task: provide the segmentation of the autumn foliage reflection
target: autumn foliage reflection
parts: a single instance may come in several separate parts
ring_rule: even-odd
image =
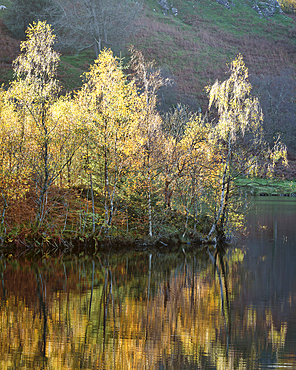
[[[195,255],[180,256],[177,260],[171,256],[162,257],[154,255],[144,254],[137,256],[127,255],[93,261],[88,260],[59,263],[1,263],[2,274],[1,317],[1,349],[0,362],[3,369],[13,367],[19,368],[72,369],[82,368],[117,369],[158,369],[161,363],[166,369],[181,369],[185,366],[197,366],[204,367],[214,365],[219,369],[256,369],[255,358],[270,345],[273,351],[277,351],[284,346],[287,323],[276,324],[271,311],[260,312],[251,307],[240,305],[239,300],[242,274],[238,274],[237,268],[243,257],[241,251],[234,251],[228,260],[228,278],[222,275],[224,296],[227,287],[229,295],[229,312],[222,313],[220,285],[217,274],[207,259]],[[245,316],[243,327],[237,324],[243,321],[236,320],[236,315]],[[218,258],[217,265],[222,271]],[[253,346],[248,345],[252,339]]]

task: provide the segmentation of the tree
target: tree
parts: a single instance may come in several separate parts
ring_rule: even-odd
[[[224,236],[227,214],[229,207],[231,185],[236,177],[244,175],[251,175],[266,174],[271,171],[275,160],[281,156],[285,156],[285,148],[277,143],[271,150],[264,139],[262,125],[263,121],[263,117],[258,98],[251,95],[252,86],[248,80],[248,70],[243,61],[242,55],[240,55],[230,64],[230,76],[226,81],[222,82],[216,81],[213,86],[208,87],[209,97],[209,109],[214,105],[217,109],[218,117],[213,129],[212,136],[213,145],[217,146],[221,154],[221,160],[222,168],[219,201],[213,224],[209,233],[208,238],[218,229],[218,233],[222,239]]]
[[[60,45],[65,48],[73,49],[79,51],[93,47],[97,58],[99,53],[104,47],[113,48],[123,45],[126,38],[130,33],[134,31],[134,22],[141,10],[141,1],[125,0],[65,0],[54,0],[56,4],[56,9],[57,13],[54,20],[54,26],[60,37]]]
[[[63,126],[63,121],[51,111],[53,106],[57,101],[59,88],[56,73],[59,57],[58,53],[52,49],[55,38],[49,25],[45,22],[32,23],[27,30],[27,40],[21,43],[21,53],[13,63],[17,79],[11,83],[8,93],[9,98],[17,111],[25,117],[24,122],[26,134],[26,146],[30,152],[29,158],[37,197],[37,210],[36,221],[37,225],[41,225],[47,212],[47,198],[49,189],[64,169],[73,156],[78,146],[71,139],[75,133],[72,127]]]
[[[202,203],[207,203],[207,206],[212,197],[209,190],[215,185],[215,175],[219,169],[219,161],[217,161],[217,151],[215,146],[213,146],[209,138],[211,131],[211,127],[207,121],[207,117],[204,117],[200,114],[188,114],[179,105],[175,110],[170,118],[170,126],[165,128],[165,132],[170,133],[167,137],[166,147],[165,166],[163,172],[165,175],[165,189],[164,194],[167,195],[167,185],[171,186],[170,195],[174,191],[175,206],[186,214],[185,223],[184,237],[187,230],[189,217],[194,219],[194,231],[196,231],[196,226],[199,221],[200,212]]]
[[[208,164],[208,160],[209,152],[207,148],[208,144],[207,136],[209,129],[205,118],[202,118],[201,114],[194,114],[188,111],[188,108],[179,104],[174,109],[170,111],[164,116],[163,123],[163,130],[166,138],[165,149],[165,157],[163,170],[165,186],[164,194],[166,207],[170,208],[171,198],[177,183],[183,183],[189,181],[191,184],[194,177],[193,183],[200,176],[201,168],[205,168]]]
[[[160,70],[155,68],[155,62],[147,62],[141,52],[131,47],[131,61],[130,65],[135,74],[134,78],[139,90],[144,100],[144,108],[142,117],[138,129],[138,139],[140,144],[138,156],[142,159],[142,169],[147,187],[149,228],[149,236],[153,236],[152,217],[152,195],[153,183],[155,176],[155,171],[159,173],[157,170],[161,161],[162,134],[161,129],[161,118],[157,112],[156,108],[157,102],[157,92],[161,86],[165,85],[165,82],[161,76]]]
[[[78,95],[78,101],[85,114],[85,125],[87,129],[84,142],[84,152],[85,166],[92,194],[94,188],[100,194],[104,204],[104,220],[103,227],[108,231],[111,226],[119,201],[119,185],[128,164],[128,158],[134,150],[134,133],[140,117],[142,108],[142,98],[137,93],[136,87],[132,82],[128,83],[124,75],[119,62],[113,55],[112,51],[105,49],[100,53],[99,57],[86,75],[86,81]],[[93,217],[93,231],[95,231],[95,226]]]
[[[282,9],[285,13],[289,13],[294,14],[296,13],[296,8],[294,0],[279,0],[278,2],[280,5]]]

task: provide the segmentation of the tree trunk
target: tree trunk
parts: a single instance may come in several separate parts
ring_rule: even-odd
[[[229,187],[230,183],[230,175],[227,176],[227,173],[229,173],[229,166],[230,168],[232,150],[231,143],[231,136],[229,133],[228,144],[228,153],[226,161],[222,179],[222,184],[221,193],[220,204],[218,212],[211,229],[206,239],[206,241],[208,241],[212,234],[216,231],[217,225],[221,219],[224,219],[226,208],[226,199],[228,200]]]
[[[94,199],[93,184],[92,179],[92,175],[90,172],[90,187],[92,203],[92,231],[94,235],[95,232],[95,208]]]
[[[150,172],[149,170],[148,179],[148,210],[149,228],[149,236],[151,237],[153,236],[152,227],[152,213],[151,196],[151,177]]]

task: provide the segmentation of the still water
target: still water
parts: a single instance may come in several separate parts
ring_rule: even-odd
[[[2,260],[0,264],[1,280],[0,335],[0,369],[158,369],[224,369],[296,369],[296,200],[289,198],[260,198],[255,200],[253,209],[249,213],[246,223],[246,238],[238,245],[216,256],[216,267],[207,253],[193,252],[166,254],[151,251],[136,253],[98,256],[94,259],[73,259],[69,261],[52,260],[15,262]]]

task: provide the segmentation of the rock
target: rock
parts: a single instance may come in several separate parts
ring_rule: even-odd
[[[179,15],[178,14],[178,9],[176,8],[167,1],[169,0],[157,0],[158,4],[161,6],[164,15],[168,15],[168,13],[170,10],[171,9],[172,14],[175,16]]]
[[[267,18],[271,17],[278,12],[282,14],[283,14],[283,12],[279,3],[278,0],[267,0],[263,1],[257,0],[249,0],[250,4],[251,7],[257,12],[261,19],[262,18],[264,17]],[[227,0],[216,0],[216,2],[222,5],[228,9],[232,9],[230,8],[235,5],[235,4]],[[247,6],[246,2],[244,5]]]
[[[271,17],[278,12],[282,14],[283,14],[283,12],[278,1],[279,0],[267,0],[263,1],[255,0],[251,0],[252,6],[252,7],[258,14],[261,18],[263,17],[267,18]]]
[[[178,14],[178,12],[177,8],[172,7],[174,8],[171,9],[174,16],[177,16]]]
[[[157,0],[158,4],[162,7],[163,11],[163,12],[166,16],[169,10],[168,0],[167,2],[167,0]]]
[[[216,0],[216,2],[220,4],[221,5],[222,5],[228,9],[231,9],[231,6],[234,6],[234,3],[230,2],[227,0]]]

